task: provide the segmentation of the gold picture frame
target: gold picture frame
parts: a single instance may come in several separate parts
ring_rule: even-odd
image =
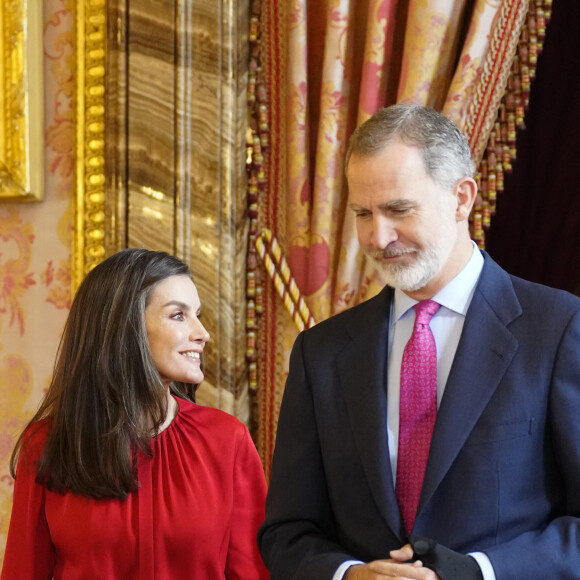
[[[107,23],[106,0],[77,0],[75,8],[76,60],[77,64],[76,127],[76,193],[72,279],[73,291],[76,289],[86,274],[105,257],[105,87]]]
[[[42,201],[44,190],[44,138],[43,115],[43,33],[42,26],[43,0],[3,0],[0,4],[0,201]]]

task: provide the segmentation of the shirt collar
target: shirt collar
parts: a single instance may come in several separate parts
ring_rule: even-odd
[[[431,298],[442,306],[459,314],[465,316],[469,306],[483,267],[484,260],[482,254],[472,240],[473,249],[472,256],[464,268],[444,287],[435,295]],[[393,311],[392,323],[396,323],[406,312],[418,302],[399,289],[395,289],[393,307]]]

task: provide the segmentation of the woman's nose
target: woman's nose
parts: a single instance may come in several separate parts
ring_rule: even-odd
[[[195,341],[200,341],[204,343],[208,342],[210,338],[210,335],[200,320],[195,320],[195,321],[191,328],[191,339]]]

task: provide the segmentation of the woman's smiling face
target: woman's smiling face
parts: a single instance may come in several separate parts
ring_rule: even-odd
[[[196,287],[192,280],[186,275],[171,276],[158,283],[152,292],[145,310],[145,323],[153,360],[162,378],[168,384],[173,381],[197,384],[201,382],[204,377],[201,367],[201,358],[205,344],[209,339],[209,335],[200,320],[201,305]]]

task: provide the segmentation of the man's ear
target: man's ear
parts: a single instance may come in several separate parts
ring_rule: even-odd
[[[474,179],[466,176],[459,179],[454,186],[454,192],[457,199],[456,218],[457,222],[468,220],[471,211],[476,199],[477,193],[477,185]]]

